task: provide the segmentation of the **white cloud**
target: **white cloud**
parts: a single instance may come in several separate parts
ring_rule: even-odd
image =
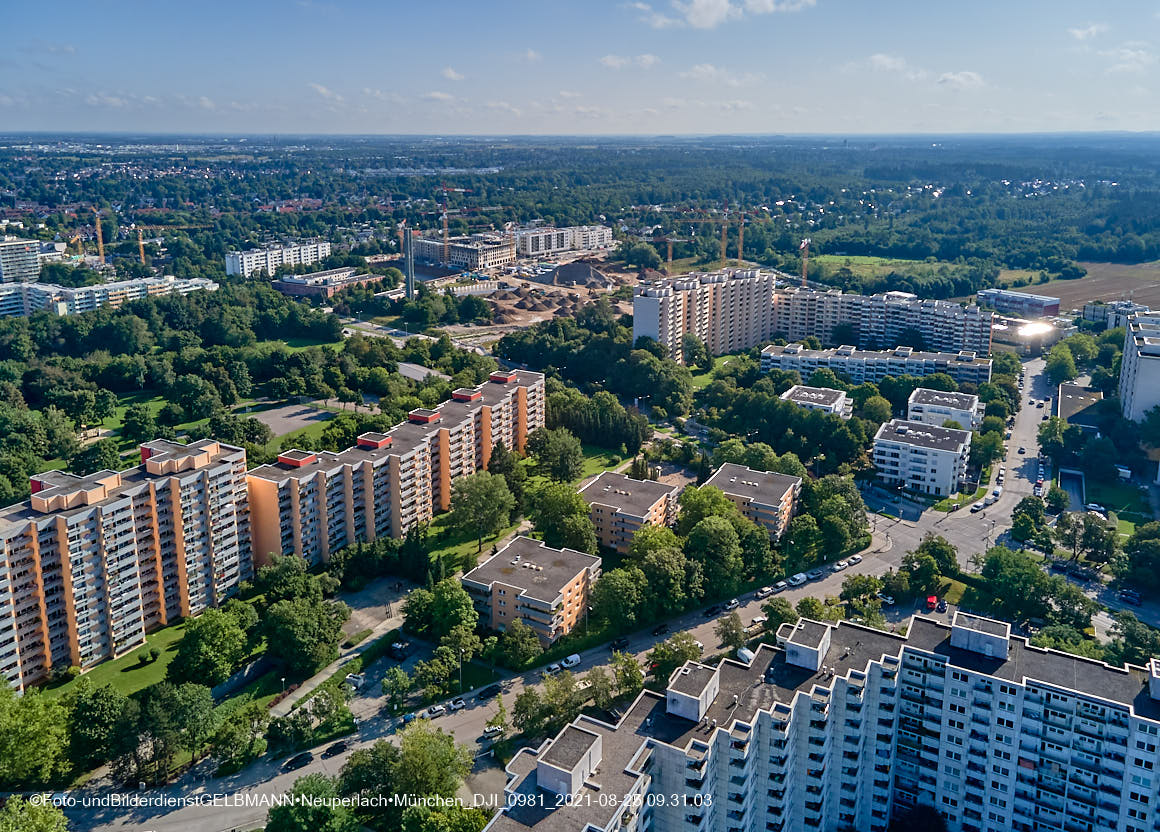
[[[449,66],[443,69],[441,74],[443,78],[452,81],[460,81],[464,80],[465,76]]]
[[[688,70],[680,73],[680,77],[695,81],[720,83],[730,87],[738,87],[758,82],[764,77],[759,74],[747,73],[736,75],[722,67],[707,63],[695,65]]]
[[[215,110],[216,106],[214,101],[206,96],[200,96],[197,102],[199,107],[206,110]]]
[[[312,82],[307,85],[322,98],[338,103],[344,101],[343,96],[323,85],[316,82]]]
[[[574,99],[582,97],[582,93],[576,91],[568,90],[561,90],[558,94],[560,98],[567,99]]]
[[[628,7],[638,12],[641,20],[654,28],[681,26],[703,29],[711,29],[727,22],[737,20],[749,15],[796,12],[817,5],[815,0],[670,0],[671,14],[654,9],[649,3],[637,1],[628,3]]]
[[[610,54],[604,56],[599,59],[600,63],[607,68],[617,70],[633,65],[647,70],[660,62],[660,58],[652,54],[643,54],[635,56],[625,56]]]
[[[972,71],[959,71],[957,72],[947,72],[940,75],[936,81],[939,85],[955,89],[962,90],[977,89],[985,85],[982,77],[979,73]]]
[[[930,75],[926,70],[911,66],[904,57],[884,53],[875,53],[867,60],[871,69],[880,72],[896,73],[912,81],[924,80]]]
[[[522,59],[530,63],[535,63],[542,60],[542,55],[532,48],[528,48],[521,55]]]
[[[129,102],[124,96],[108,94],[103,92],[91,93],[85,97],[85,103],[90,106],[118,109],[122,109],[128,106]]]
[[[725,101],[721,103],[721,109],[727,112],[736,112],[748,110],[753,110],[753,105],[751,102],[743,100],[732,100],[730,101]]]
[[[1101,56],[1111,59],[1113,63],[1108,67],[1107,72],[1112,73],[1124,72],[1135,73],[1141,73],[1156,63],[1157,57],[1150,44],[1143,42],[1127,42],[1116,48],[1099,52]]]
[[[425,100],[437,102],[450,102],[454,100],[454,96],[448,93],[441,91],[432,91],[427,93],[423,97]]]
[[[397,104],[402,104],[404,100],[398,93],[390,92],[375,88],[368,88],[361,89],[362,94],[366,97],[374,100],[387,102]]]
[[[1093,23],[1085,27],[1069,28],[1068,31],[1071,36],[1077,40],[1083,41],[1088,40],[1106,32],[1109,30],[1109,25],[1102,23]]]
[[[505,112],[518,117],[518,116],[522,115],[522,111],[510,103],[505,101],[491,101],[486,104],[487,109]]]

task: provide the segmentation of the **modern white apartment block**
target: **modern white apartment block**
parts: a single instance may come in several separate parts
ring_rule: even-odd
[[[37,281],[40,272],[40,243],[34,240],[16,239],[7,239],[0,237],[0,283],[20,283]]]
[[[681,361],[684,335],[692,334],[703,340],[711,354],[717,355],[749,348],[771,339],[773,335],[773,294],[777,279],[773,273],[753,269],[702,274],[691,274],[678,278],[668,278],[638,285],[633,298],[633,338],[650,337],[666,347],[674,360]]]
[[[205,278],[178,279],[172,276],[142,278],[78,287],[64,287],[54,284],[36,282],[0,284],[0,316],[29,316],[41,310],[58,315],[70,315],[84,313],[107,305],[116,308],[128,302],[145,298],[176,293],[186,295],[196,291],[216,291],[219,287],[218,283]]]
[[[937,373],[945,373],[958,383],[980,384],[991,380],[992,359],[977,357],[974,352],[944,353],[919,352],[909,347],[900,347],[887,351],[864,351],[848,345],[832,349],[812,350],[795,343],[783,346],[771,345],[761,349],[761,368],[763,372],[776,370],[797,372],[801,378],[806,379],[819,369],[829,369],[838,374],[843,374],[856,384],[879,381],[888,376],[912,375],[921,377]]]
[[[260,565],[274,555],[299,555],[312,564],[324,563],[335,550],[382,536],[401,537],[415,524],[429,521],[435,513],[449,509],[453,481],[486,468],[493,446],[502,441],[507,448],[522,451],[529,433],[545,423],[544,374],[525,371],[498,371],[479,387],[456,389],[449,400],[432,409],[415,409],[407,420],[385,433],[363,433],[355,446],[338,453],[292,450],[281,453],[275,462],[247,472],[252,519],[254,557]]]
[[[271,246],[243,251],[232,251],[225,255],[226,275],[247,277],[256,272],[264,272],[266,276],[273,277],[276,269],[282,266],[309,265],[320,261],[331,255],[331,244],[327,241],[316,239],[298,243]]]
[[[541,257],[573,251],[601,250],[611,248],[614,242],[612,229],[607,226],[578,226],[562,228],[542,227],[523,228],[514,230],[517,253],[523,257]]]
[[[485,627],[502,632],[515,620],[520,620],[533,629],[545,644],[551,644],[584,622],[591,588],[601,572],[601,558],[571,549],[558,549],[546,546],[543,542],[521,535],[514,538],[493,556],[463,576],[460,581],[480,613],[480,621]]]
[[[120,472],[104,470],[83,477],[55,470],[32,476],[30,500],[0,510],[0,673],[19,690],[47,678],[54,670],[76,666],[83,669],[141,645],[148,631],[220,604],[252,575],[245,450],[205,439],[188,445],[157,439],[141,446],[142,465]]]
[[[779,398],[793,403],[801,407],[834,415],[847,419],[852,415],[852,402],[844,391],[828,388],[821,388],[802,385],[794,385],[783,393]]]
[[[1150,307],[1127,300],[1115,300],[1110,302],[1098,301],[1086,303],[1083,308],[1082,316],[1083,320],[1104,324],[1107,329],[1127,327],[1132,315],[1147,315],[1151,313]]]
[[[801,494],[802,478],[773,472],[758,471],[736,463],[724,463],[704,484],[721,490],[729,500],[736,505],[744,517],[767,529],[774,540],[781,538],[794,514]]]
[[[516,260],[516,243],[511,235],[493,233],[452,237],[448,239],[446,260],[444,256],[444,244],[442,238],[428,237],[414,237],[414,255],[417,259],[440,264],[449,267],[475,271],[508,265]]]
[[[1129,316],[1121,367],[1119,390],[1123,416],[1128,420],[1140,422],[1149,411],[1160,404],[1160,314],[1136,314]]]
[[[978,291],[976,296],[978,304],[988,306],[1003,314],[1024,317],[1048,317],[1060,315],[1060,298],[995,288],[986,288]]]
[[[802,830],[882,832],[918,804],[936,809],[952,832],[1154,832],[1160,733],[1160,665],[1120,667],[1028,644],[1004,623],[957,612],[950,624],[915,615],[905,637],[843,622],[835,625],[805,620],[779,628],[776,647],[762,645],[748,664],[726,659],[715,666],[690,662],[673,673],[664,692],[643,691],[615,725],[584,715],[536,749],[524,748],[507,765],[506,807],[485,827],[490,832],[791,832]]]
[[[974,305],[966,306],[953,302],[918,298],[910,293],[894,291],[867,296],[844,293],[837,289],[825,291],[796,287],[778,289],[773,299],[774,309],[773,332],[791,341],[798,341],[813,335],[827,345],[851,340],[862,349],[890,349],[897,346],[908,333],[918,333],[927,349],[946,352],[971,351],[981,355],[989,355],[994,312]],[[839,326],[848,331],[834,332]]]
[[[597,539],[600,545],[627,555],[635,533],[644,526],[668,526],[676,522],[678,508],[677,500],[679,491],[677,486],[650,480],[637,480],[620,473],[604,471],[579,489],[579,494],[588,504]]]
[[[983,411],[977,395],[954,392],[947,392],[920,387],[915,389],[909,397],[907,417],[909,421],[941,427],[948,421],[954,421],[967,430],[976,429],[982,422]]]
[[[955,494],[966,476],[972,436],[971,431],[946,428],[911,421],[895,419],[882,425],[874,436],[872,457],[880,479],[889,484],[900,484],[916,492],[943,497]]]

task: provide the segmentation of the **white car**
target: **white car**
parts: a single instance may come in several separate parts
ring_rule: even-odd
[[[841,560],[834,563],[832,567],[834,572],[845,570],[849,565],[846,560]]]
[[[863,556],[856,554],[848,557],[848,563],[851,565],[855,565],[861,563],[863,560]]]
[[[800,586],[804,584],[808,581],[808,576],[804,573],[798,573],[788,578],[788,584],[791,586]]]
[[[750,625],[756,627],[761,626],[767,623],[768,619],[765,615],[758,615],[753,618]]]
[[[426,711],[422,713],[426,718],[431,719],[442,715],[447,712],[445,706],[441,705],[432,705],[426,709]]]
[[[492,726],[486,727],[482,733],[482,738],[489,739],[501,735],[504,731],[504,729],[496,724]]]
[[[774,586],[774,592],[781,592],[789,588],[789,584],[785,581],[778,581]]]
[[[891,596],[879,592],[875,595],[882,603],[885,606],[893,606],[895,603],[895,599]]]
[[[553,663],[541,671],[541,676],[546,678],[546,677],[554,675],[561,671],[561,665],[557,663]]]
[[[1085,505],[1085,509],[1090,512],[1094,512],[1100,514],[1106,513],[1106,509],[1102,506],[1094,503],[1090,503]]]
[[[739,607],[739,603],[738,599],[732,599],[724,605],[724,609],[727,611],[735,610]]]
[[[985,508],[985,504],[982,500],[973,504],[970,509],[971,513],[977,513]]]
[[[578,666],[581,662],[581,658],[579,654],[571,654],[562,660],[560,664],[562,668],[572,668]]]
[[[756,591],[755,596],[758,599],[763,599],[770,596],[774,593],[774,588],[770,586],[766,586],[761,588]]]
[[[448,703],[447,709],[449,713],[453,713],[465,708],[465,700],[461,697],[457,697]]]

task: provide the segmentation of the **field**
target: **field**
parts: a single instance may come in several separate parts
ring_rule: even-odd
[[[1134,485],[1125,483],[1100,483],[1090,479],[1086,484],[1086,498],[1091,502],[1102,506],[1117,515],[1119,522],[1119,530],[1122,535],[1130,535],[1134,530],[1136,525],[1151,521],[1153,516],[1147,497],[1143,490]]]
[[[1081,308],[1085,302],[1097,300],[1111,301],[1123,298],[1154,307],[1160,306],[1160,261],[1133,265],[1085,262],[1080,264],[1089,271],[1086,276],[1077,280],[1053,280],[1045,283],[1016,288],[1015,291],[1059,297],[1061,301],[1061,311]],[[1005,272],[1002,277],[1013,277],[1018,275]]]
[[[908,270],[927,272],[944,266],[953,271],[959,268],[956,264],[940,262],[929,262],[921,260],[888,258],[872,256],[824,254],[811,257],[809,262],[825,266],[831,274],[843,268],[847,268],[855,275],[861,277],[877,277],[887,275],[893,272],[904,272]]]

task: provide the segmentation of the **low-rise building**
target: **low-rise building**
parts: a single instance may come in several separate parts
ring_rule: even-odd
[[[331,254],[331,244],[327,241],[315,239],[298,243],[270,246],[243,251],[232,251],[225,255],[226,275],[248,277],[257,272],[263,272],[271,278],[280,266],[290,266],[309,265],[325,259]]]
[[[1135,314],[1129,317],[1122,359],[1119,386],[1119,394],[1124,418],[1136,422],[1142,421],[1149,410],[1160,405],[1160,315]]]
[[[611,248],[614,242],[612,229],[607,226],[578,226],[562,228],[543,226],[516,229],[514,233],[517,252],[521,257],[544,257],[571,251],[588,250],[599,250]]]
[[[0,673],[19,690],[50,677],[54,671],[74,666],[86,669],[107,658],[123,655],[141,645],[148,632],[218,605],[253,576],[244,450],[207,439],[186,445],[164,439],[141,445],[141,465],[122,471],[105,470],[82,476],[50,470],[30,477],[31,497],[26,501],[0,509]]]
[[[132,279],[78,287],[66,287],[42,282],[0,284],[0,316],[29,316],[41,310],[59,315],[72,315],[91,311],[106,305],[116,308],[128,302],[150,297],[174,294],[186,295],[196,291],[216,291],[220,285],[206,278],[191,278],[179,279],[171,276]]]
[[[1084,320],[1102,324],[1108,329],[1127,327],[1131,315],[1148,315],[1151,311],[1150,307],[1127,300],[1106,301],[1095,301],[1087,303],[1083,306],[1082,316]]]
[[[802,385],[794,385],[783,393],[780,398],[807,409],[815,410],[849,419],[852,413],[852,402],[844,391],[830,388],[821,388]]]
[[[417,259],[450,267],[475,271],[503,266],[514,262],[516,258],[516,241],[509,235],[493,233],[450,237],[445,247],[442,238],[428,237],[414,237],[414,255]]]
[[[536,372],[502,370],[477,387],[456,389],[451,399],[431,409],[414,409],[407,420],[384,433],[370,432],[358,436],[356,445],[341,452],[289,450],[280,453],[276,462],[248,471],[255,559],[264,564],[273,554],[297,554],[313,564],[324,563],[333,551],[354,543],[372,541],[380,537],[401,537],[414,525],[432,520],[435,513],[449,509],[454,480],[486,468],[494,445],[502,442],[507,448],[522,451],[529,433],[545,423],[544,375]]]
[[[1055,317],[1060,311],[1060,298],[996,288],[987,288],[977,291],[977,301],[980,305],[990,307],[1003,314],[1031,318]]]
[[[969,430],[975,429],[982,423],[983,411],[977,395],[943,391],[920,387],[915,389],[909,397],[907,417],[910,421],[941,427],[948,421],[953,421],[963,428]]]
[[[578,492],[590,506],[590,516],[594,525],[597,539],[601,546],[627,554],[635,533],[644,526],[671,526],[676,520],[678,487],[650,480],[637,480],[620,473],[605,471],[584,485]]]
[[[484,626],[502,632],[515,620],[520,620],[533,629],[545,644],[551,644],[585,621],[591,587],[601,572],[601,558],[574,550],[548,547],[542,542],[521,535],[514,538],[494,555],[461,577],[461,583],[473,600]]]
[[[765,373],[772,370],[795,371],[803,378],[807,378],[817,370],[825,368],[846,376],[855,384],[866,382],[876,383],[889,376],[913,375],[920,377],[944,372],[958,383],[980,384],[991,380],[992,359],[978,357],[975,352],[939,353],[917,351],[908,346],[886,351],[863,351],[847,345],[831,349],[813,350],[794,342],[784,346],[770,345],[761,350],[761,368]]]
[[[1098,434],[1101,421],[1098,412],[1099,403],[1103,400],[1102,392],[1089,389],[1077,384],[1069,383],[1061,383],[1058,388],[1055,403],[1055,415],[1087,432]]]
[[[730,501],[734,503],[746,518],[767,529],[773,539],[780,539],[793,516],[801,493],[802,478],[773,472],[757,471],[737,463],[725,463],[703,484],[720,489]]]
[[[289,296],[320,297],[329,298],[341,290],[355,286],[369,285],[378,283],[384,279],[383,275],[368,273],[358,273],[354,267],[347,267],[299,275],[286,275],[272,281],[273,288],[282,293]]]
[[[972,436],[970,431],[939,427],[912,421],[896,419],[881,425],[874,438],[873,459],[880,479],[889,484],[902,484],[905,488],[928,495],[943,497],[955,494],[966,477]]]

